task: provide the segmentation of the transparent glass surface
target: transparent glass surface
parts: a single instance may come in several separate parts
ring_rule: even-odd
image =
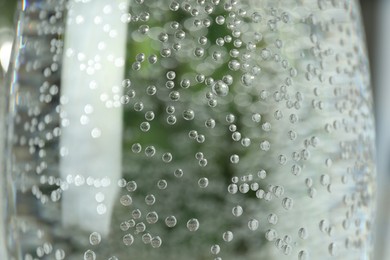
[[[357,1],[299,0],[179,0],[173,1],[131,0],[32,0],[19,2],[16,36],[7,86],[7,128],[2,172],[3,220],[8,259],[85,259],[167,259],[210,260],[231,259],[371,259],[375,197],[374,126],[369,71],[359,8]]]

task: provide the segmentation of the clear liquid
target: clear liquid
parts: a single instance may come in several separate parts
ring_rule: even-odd
[[[34,1],[22,12],[15,63],[9,114],[13,119],[9,134],[7,174],[12,184],[8,199],[15,208],[7,213],[10,259],[238,259],[368,259],[371,253],[373,208],[375,195],[374,138],[372,106],[368,69],[356,2],[340,1],[195,1],[167,3],[163,1],[134,1],[130,3],[130,15],[121,5],[107,4],[90,12],[78,8],[75,1],[73,7],[48,1]],[[125,77],[111,83],[111,72],[98,69],[109,58],[110,39],[94,43],[93,32],[82,41],[97,44],[100,56],[89,60],[69,45],[72,24],[93,22],[94,30],[101,30],[115,40],[115,19],[109,20],[117,8],[123,13],[115,18],[128,25]],[[99,92],[102,77],[106,77],[109,93]],[[75,60],[80,63],[78,67],[68,66]],[[63,27],[67,9],[68,26]],[[71,89],[69,82],[78,85]]]

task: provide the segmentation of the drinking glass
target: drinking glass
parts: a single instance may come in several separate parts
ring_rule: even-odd
[[[375,197],[374,124],[368,63],[358,2],[352,0],[84,0],[19,0],[17,26],[6,93],[5,131],[1,146],[4,150],[1,172],[3,249],[6,259],[85,259],[167,259],[210,260],[231,259],[371,259]]]

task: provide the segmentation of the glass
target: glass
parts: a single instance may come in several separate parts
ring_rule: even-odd
[[[357,1],[196,0],[186,1],[110,0],[20,1],[17,32],[9,77],[7,104],[7,128],[2,179],[5,236],[8,259],[215,259],[370,259],[372,252],[372,230],[375,198],[374,129],[369,73],[359,8]]]

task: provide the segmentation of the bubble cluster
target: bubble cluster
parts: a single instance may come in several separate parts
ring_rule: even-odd
[[[371,98],[365,53],[357,20],[359,13],[355,5],[340,1],[316,1],[312,4],[300,1],[247,1],[194,0],[150,1],[138,0],[113,3],[94,3],[94,8],[87,8],[91,1],[76,1],[72,6],[61,0],[57,3],[28,4],[17,37],[23,40],[23,48],[16,50],[13,59],[21,62],[15,66],[10,102],[15,105],[9,130],[12,137],[9,148],[13,158],[7,165],[15,182],[17,236],[34,242],[23,244],[24,259],[51,258],[117,259],[130,253],[135,259],[167,257],[168,247],[178,248],[176,257],[190,259],[205,255],[217,260],[226,255],[244,258],[259,254],[270,259],[319,259],[326,256],[353,260],[365,254],[371,239],[375,170],[373,162],[374,141]],[[88,51],[67,43],[73,37],[67,30],[74,26],[90,25],[91,32],[99,32],[101,39],[88,38]],[[77,93],[73,96],[65,82],[77,78]],[[57,226],[61,221],[73,227],[71,231]],[[66,217],[69,207],[79,220]],[[119,157],[108,164],[105,160],[115,154]],[[64,241],[75,243],[71,251]],[[120,77],[113,82],[113,75],[120,71]],[[86,14],[75,8],[85,6]],[[39,217],[34,215],[38,204],[40,211]],[[77,64],[69,69],[68,60]],[[72,76],[61,74],[70,69]],[[126,53],[118,55],[126,46]]]

